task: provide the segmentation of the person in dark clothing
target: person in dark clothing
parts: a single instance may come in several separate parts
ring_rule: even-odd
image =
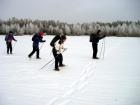
[[[12,49],[13,51],[12,44],[12,40],[16,41],[18,41],[14,38],[13,33],[12,31],[9,31],[9,35],[8,33],[5,37],[5,39],[7,47],[7,54],[9,54],[9,51],[11,55],[12,53]]]
[[[98,48],[98,44],[99,40],[105,37],[105,34],[104,36],[100,36],[100,34],[101,30],[98,30],[96,34],[92,33],[90,36],[90,42],[92,42],[93,54],[93,59],[99,59],[97,56]]]
[[[43,35],[46,33],[43,32],[39,32],[41,33],[37,33],[32,37],[33,45],[33,50],[32,51],[28,56],[30,59],[32,55],[36,52],[36,59],[41,59],[39,56],[39,49],[40,51],[39,46],[39,42],[44,42],[46,41],[41,39],[43,39]]]
[[[65,66],[63,63],[63,57],[62,52],[63,54],[64,50],[66,50],[63,45],[64,45],[64,43],[66,39],[66,35],[61,35],[63,36],[57,35],[52,39],[52,40],[50,44],[53,48],[52,51],[53,55],[55,59],[55,69],[53,70],[59,71],[59,67],[61,67]]]

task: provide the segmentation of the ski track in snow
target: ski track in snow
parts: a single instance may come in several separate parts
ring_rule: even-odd
[[[79,91],[86,86],[87,83],[88,85],[88,77],[89,79],[91,75],[92,77],[95,71],[95,69],[93,69],[93,64],[94,66],[97,64],[93,63],[95,64],[92,63],[95,61],[90,61],[92,62],[88,62],[90,63],[86,65],[82,71],[80,78],[74,82],[72,84],[68,90],[61,96],[58,98],[56,97],[50,101],[47,105],[65,105],[70,102],[69,97],[74,93],[77,91]]]

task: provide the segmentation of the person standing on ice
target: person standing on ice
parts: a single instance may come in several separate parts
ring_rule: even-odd
[[[66,50],[64,47],[64,43],[66,40],[66,35],[63,35],[59,36],[61,35],[56,35],[52,40],[50,44],[53,48],[52,47],[52,52],[55,59],[55,69],[53,70],[59,71],[59,67],[63,67],[66,65],[64,64],[63,63],[63,57],[62,53]]]
[[[39,42],[45,42],[47,40],[42,40],[44,35],[46,34],[43,32],[38,32],[40,33],[36,33],[32,38],[33,44],[33,50],[32,51],[28,56],[30,59],[32,55],[36,52],[36,59],[41,59],[39,55],[40,54],[39,51],[40,50],[39,47]]]
[[[93,56],[92,58],[95,59],[100,59],[97,57],[98,49],[98,44],[99,40],[105,37],[105,34],[104,36],[100,36],[100,34],[101,30],[98,30],[96,34],[92,33],[90,36],[90,42],[92,42]]]
[[[9,32],[5,37],[5,39],[7,47],[7,54],[9,54],[9,51],[11,55],[12,53],[12,49],[13,51],[12,44],[12,40],[17,41],[14,37],[13,33],[14,32],[10,31]]]

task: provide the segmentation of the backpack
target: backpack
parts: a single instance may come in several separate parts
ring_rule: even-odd
[[[34,41],[36,36],[38,35],[36,33],[34,36],[33,34],[32,41]]]
[[[58,35],[54,37],[50,43],[50,46],[54,47],[54,43],[59,40],[60,40],[60,36]]]
[[[94,34],[91,34],[90,37],[89,42],[93,42],[94,36]]]

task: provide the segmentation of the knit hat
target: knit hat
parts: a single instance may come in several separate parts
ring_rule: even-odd
[[[39,34],[42,38],[44,34],[44,32],[39,32]]]
[[[62,35],[61,38],[62,40],[66,40],[66,35]]]
[[[11,31],[8,32],[13,34],[13,32]]]

